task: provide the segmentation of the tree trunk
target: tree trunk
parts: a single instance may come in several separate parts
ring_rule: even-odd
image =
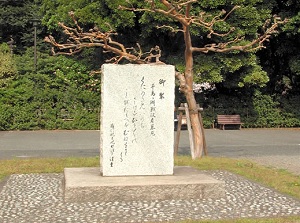
[[[192,128],[192,131],[194,143],[194,152],[191,154],[194,154],[194,157],[192,157],[193,159],[200,158],[201,158],[203,151],[204,142],[203,141],[203,135],[198,113],[198,110],[194,95],[192,90],[192,92],[187,92],[186,97],[189,108],[190,119]]]
[[[194,152],[191,154],[195,154],[194,155],[193,159],[200,158],[201,158],[203,150],[203,140],[199,117],[198,112],[197,104],[194,96],[193,87],[193,51],[192,42],[188,25],[183,25],[185,45],[185,66],[186,64],[185,71],[185,88],[183,92],[184,92],[189,108],[190,118],[194,143]],[[189,18],[190,7],[190,3],[186,9],[186,18]]]
[[[203,151],[203,135],[201,126],[199,118],[197,105],[192,87],[192,84],[191,86],[187,83],[187,88],[185,92],[185,96],[188,104],[190,117],[191,124],[194,143],[194,152],[191,154],[195,154],[194,155],[193,159],[200,158],[201,158]],[[187,82],[190,78],[192,82],[192,73],[185,73]]]

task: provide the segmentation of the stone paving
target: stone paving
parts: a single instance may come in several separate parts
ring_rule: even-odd
[[[226,197],[218,200],[210,199],[168,200],[158,201],[106,202],[66,203],[63,200],[63,174],[22,174],[10,176],[6,184],[3,188],[0,194],[0,223],[49,223],[68,222],[77,223],[86,222],[90,223],[111,222],[174,222],[189,219],[221,219],[244,218],[260,218],[284,216],[300,216],[300,201],[287,196],[231,173],[224,171],[202,171],[217,179],[225,181]]]

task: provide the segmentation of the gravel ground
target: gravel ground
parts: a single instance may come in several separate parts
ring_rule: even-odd
[[[63,200],[63,174],[26,174],[12,175],[7,181],[0,194],[0,222],[3,223],[47,223],[70,222],[77,223],[86,222],[90,223],[95,222],[147,222],[176,221],[188,219],[221,219],[244,218],[261,218],[283,216],[300,216],[300,201],[287,196],[231,173],[224,171],[202,171],[217,179],[225,181],[226,197],[218,200],[210,199],[171,200],[155,201],[109,202],[65,203]]]

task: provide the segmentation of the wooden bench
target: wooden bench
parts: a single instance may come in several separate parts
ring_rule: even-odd
[[[225,130],[225,125],[238,125],[239,127],[239,129],[241,129],[241,125],[244,123],[241,122],[240,115],[217,115],[217,123],[220,127],[220,129]]]

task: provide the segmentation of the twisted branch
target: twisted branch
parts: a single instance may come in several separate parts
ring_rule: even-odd
[[[139,64],[158,63],[162,63],[160,60],[161,52],[160,48],[157,46],[151,49],[147,52],[143,52],[139,44],[137,44],[138,50],[134,48],[126,48],[123,44],[113,40],[112,37],[118,34],[111,30],[107,32],[102,32],[96,27],[86,32],[79,26],[73,12],[69,13],[73,21],[76,26],[76,28],[69,27],[62,23],[59,23],[59,25],[63,30],[63,31],[68,37],[67,43],[58,43],[53,36],[49,35],[50,36],[45,37],[44,41],[49,43],[53,46],[51,52],[52,50],[53,55],[72,55],[80,52],[85,48],[95,47],[99,47],[103,48],[105,53],[111,52],[116,55],[106,62],[111,62],[118,63],[123,59]]]

